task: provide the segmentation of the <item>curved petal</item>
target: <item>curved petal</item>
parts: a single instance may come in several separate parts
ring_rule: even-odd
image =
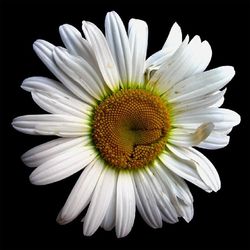
[[[109,87],[111,90],[115,90],[119,88],[120,80],[120,78],[118,70],[106,40],[103,34],[94,24],[89,22],[83,21],[82,28],[87,40],[91,45],[94,52],[101,72],[106,83]]]
[[[204,190],[208,192],[212,191],[210,187],[203,181],[199,174],[197,170],[197,163],[188,159],[183,159],[175,156],[176,152],[179,152],[180,149],[176,147],[172,146],[171,147],[171,152],[173,152],[173,148],[177,150],[175,152],[174,150],[174,155],[166,151],[162,153],[159,157],[162,163],[169,169],[176,174],[185,179],[196,185]],[[167,148],[170,148],[169,144]]]
[[[77,138],[60,138],[44,143],[33,148],[29,150],[21,156],[22,160],[27,166],[32,167],[36,167],[53,158],[62,154],[67,150],[77,145],[81,145],[85,146],[89,142],[89,138],[87,137],[81,137]]]
[[[105,167],[101,175],[95,188],[91,202],[86,215],[84,219],[83,231],[84,235],[89,236],[91,236],[98,228],[101,224],[106,214],[112,199],[113,191],[116,187],[117,177],[117,172],[112,169],[108,167]]]
[[[193,203],[188,203],[190,204],[185,203],[182,199],[178,199],[178,207],[180,216],[182,216],[183,217],[185,221],[189,223],[192,219],[194,214],[194,210]]]
[[[172,129],[170,134],[168,138],[168,142],[174,144],[178,146],[188,147],[197,145],[199,144],[207,138],[213,130],[214,129],[214,125],[211,123],[204,123],[196,129],[195,132],[190,133],[190,130],[180,129],[182,128],[176,128]]]
[[[131,82],[132,72],[132,59],[128,38],[127,33],[124,26],[122,21],[118,14],[116,12],[112,11],[112,12],[107,13],[105,20],[105,33],[108,44],[114,59],[118,68],[118,69],[121,79],[122,84],[125,86]]]
[[[190,181],[199,186],[200,180],[208,187],[212,190],[216,192],[220,189],[220,179],[218,174],[215,168],[211,162],[202,154],[196,150],[192,148],[182,148],[176,147],[172,145],[167,145],[168,148],[176,157],[173,163],[172,169],[179,175],[184,178]],[[186,164],[186,168],[181,170],[181,166],[184,162]],[[179,164],[179,169],[176,171],[175,163]],[[170,157],[173,159],[175,157]],[[195,178],[196,180],[192,179]]]
[[[90,128],[88,124],[81,119],[74,116],[67,115],[53,114],[49,114],[45,115],[27,115],[18,117],[13,120],[12,125],[15,129],[23,133],[34,135],[55,135],[63,137],[74,137],[81,136],[85,134],[89,134]]]
[[[96,154],[93,148],[89,148],[80,144],[79,144],[65,150],[62,154],[57,155],[54,157],[49,159],[40,165],[34,170],[30,176],[30,180],[32,184],[39,185],[44,185],[52,183],[63,179],[77,172],[87,166],[96,156]]]
[[[91,162],[82,173],[71,192],[65,204],[58,215],[57,220],[58,224],[66,224],[70,222],[76,218],[84,209],[88,204],[89,203],[92,196],[94,190],[101,174],[104,168],[104,167],[101,161],[97,159]]]
[[[139,85],[144,83],[144,67],[146,58],[148,41],[148,27],[146,23],[144,21],[136,19],[131,19],[129,22],[128,35],[129,33],[129,41],[132,57],[132,73],[131,82],[134,83],[138,83]]]
[[[198,143],[197,147],[202,148],[213,150],[218,149],[225,147],[229,144],[230,137],[224,133],[219,132],[215,131],[211,131],[213,132],[203,141],[199,144]]]
[[[154,174],[157,178],[162,188],[168,195],[179,216],[183,217],[188,223],[192,218],[193,216],[193,198],[191,193],[187,185],[183,179],[173,173],[168,169],[164,166],[163,166],[161,162],[157,161],[156,160],[155,165],[155,166],[152,170]]]
[[[132,180],[130,172],[128,172],[120,171],[118,177],[117,183],[116,206],[116,234],[118,238],[125,237],[131,230],[133,226],[135,217],[135,210],[136,206],[134,189]]]

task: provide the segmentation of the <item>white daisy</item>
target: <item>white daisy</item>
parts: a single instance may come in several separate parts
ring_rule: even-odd
[[[209,149],[224,148],[229,142],[229,133],[240,121],[240,116],[232,110],[220,108],[224,100],[225,86],[233,77],[235,73],[233,67],[225,66],[205,71],[211,59],[212,53],[209,43],[196,36],[189,41],[188,35],[182,42],[182,33],[178,24],[174,24],[162,49],[146,59],[148,28],[146,22],[136,19],[130,19],[127,33],[122,21],[115,12],[109,12],[105,20],[105,35],[92,23],[84,21],[82,26],[85,38],[72,26],[67,24],[60,26],[60,34],[66,48],[57,47],[43,40],[37,40],[34,44],[35,52],[60,82],[43,77],[32,77],[24,80],[22,88],[30,92],[35,102],[43,109],[52,114],[28,115],[15,118],[13,122],[14,128],[24,133],[35,135],[53,135],[61,137],[31,149],[23,155],[22,159],[27,166],[35,168],[30,177],[32,184],[43,185],[61,180],[83,169],[79,178],[57,218],[58,223],[63,224],[71,222],[88,206],[87,212],[83,220],[83,235],[92,235],[100,226],[109,231],[115,227],[117,237],[124,237],[129,233],[134,223],[136,207],[147,224],[154,228],[162,227],[162,221],[175,224],[181,216],[188,222],[193,218],[193,198],[183,178],[208,192],[220,190],[220,180],[217,172],[212,163],[192,146]]]

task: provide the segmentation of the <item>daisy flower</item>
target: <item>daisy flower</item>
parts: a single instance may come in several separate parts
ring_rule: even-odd
[[[131,19],[128,25],[128,32],[117,13],[109,12],[105,19],[105,35],[91,22],[83,21],[82,27],[85,38],[73,26],[66,24],[61,26],[59,32],[65,47],[57,47],[44,40],[35,40],[34,49],[38,56],[60,82],[44,77],[30,77],[22,82],[22,88],[31,93],[33,99],[39,106],[51,114],[26,115],[15,118],[12,124],[15,129],[26,134],[56,136],[61,137],[31,149],[22,156],[23,163],[34,169],[29,178],[32,184],[43,185],[59,181],[81,170],[81,174],[57,218],[58,223],[63,224],[71,222],[87,207],[87,212],[83,219],[83,235],[91,236],[99,227],[109,230],[115,228],[117,237],[125,237],[131,230],[135,221],[136,208],[147,224],[153,228],[161,228],[163,222],[176,223],[181,216],[188,222],[193,218],[193,198],[185,179],[208,192],[218,191],[221,185],[218,174],[212,163],[202,154],[194,148],[217,149],[225,147],[229,142],[229,134],[233,127],[240,123],[240,116],[232,110],[220,108],[224,101],[225,87],[235,74],[234,67],[225,66],[205,71],[211,59],[212,53],[209,43],[196,36],[191,39],[187,35],[183,41],[181,30],[177,23],[173,25],[161,50],[146,59],[148,36],[148,26],[143,20]]]

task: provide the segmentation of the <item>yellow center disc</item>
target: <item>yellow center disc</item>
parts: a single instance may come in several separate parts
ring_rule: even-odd
[[[104,100],[95,110],[93,122],[93,129],[92,134],[94,142],[102,157],[112,167],[127,169],[144,167],[154,160],[164,148],[166,141],[166,137],[169,126],[169,120],[168,111],[166,105],[161,98],[145,90],[139,89],[130,89],[128,90],[121,90]]]

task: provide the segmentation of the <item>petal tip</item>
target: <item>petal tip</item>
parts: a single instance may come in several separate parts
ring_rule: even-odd
[[[62,216],[62,211],[60,211],[56,219],[56,222],[61,225],[65,225],[65,224],[69,223],[69,219],[68,221],[65,216]]]
[[[37,39],[36,41],[35,39],[35,43],[34,41],[33,46],[34,50],[35,48],[39,48],[41,46],[39,45],[43,45],[41,44],[45,41],[41,39]]]
[[[31,184],[36,185],[40,185],[38,186],[42,185],[46,185],[48,183],[45,183],[40,177],[39,179],[39,175],[36,170],[37,170],[37,168],[30,174],[29,179]]]
[[[227,77],[229,78],[229,81],[233,78],[236,72],[235,71],[234,67],[232,66],[225,66],[221,68],[224,70],[224,74],[228,76]]]
[[[95,233],[93,232],[88,228],[90,227],[86,227],[84,222],[83,227],[83,235],[86,236],[91,236]]]
[[[181,29],[180,25],[176,22],[173,23],[175,24],[173,24],[171,29],[175,29],[176,30],[181,31]]]

